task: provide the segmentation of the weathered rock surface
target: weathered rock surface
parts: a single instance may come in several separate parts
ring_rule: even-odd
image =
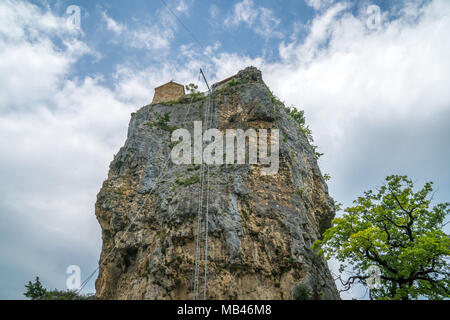
[[[210,167],[209,228],[208,299],[340,299],[325,261],[310,248],[312,244],[330,224],[335,212],[334,202],[328,194],[327,186],[318,167],[314,150],[284,107],[275,102],[257,69],[251,67],[239,72],[234,83],[214,92],[212,98],[211,127],[222,130],[234,128],[278,128],[280,132],[280,167],[277,175],[260,175],[260,165],[226,165]],[[201,168],[194,165],[175,165],[170,160],[170,131],[176,126],[193,130],[193,122],[202,120],[209,98],[202,98],[191,104],[187,102],[147,105],[132,115],[126,142],[111,163],[109,174],[98,195],[96,206],[96,215],[102,229],[103,245],[100,260],[99,276],[96,282],[96,297],[103,299],[191,299],[193,290],[194,257],[199,202]],[[147,125],[157,121],[158,115],[170,112],[170,121],[167,126]],[[199,295],[203,297],[203,262],[200,262],[201,277]]]

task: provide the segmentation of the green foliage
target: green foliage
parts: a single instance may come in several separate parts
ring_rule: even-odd
[[[343,204],[339,202],[336,202],[334,203],[335,205],[336,212],[343,210],[342,209]]]
[[[290,116],[297,124],[299,129],[306,137],[310,143],[313,149],[316,158],[319,158],[324,154],[317,151],[318,147],[314,145],[313,144],[314,140],[312,135],[312,131],[310,130],[309,126],[306,125],[306,119],[304,114],[304,110],[299,110],[294,107],[290,107],[292,108],[288,108],[288,111]]]
[[[147,122],[146,125],[150,127],[148,128],[153,128],[155,127],[165,131],[172,132],[178,128],[179,127],[174,126],[170,126],[168,123],[170,122],[170,112],[165,112],[164,114],[156,113],[158,112],[153,112],[156,118],[156,121],[152,122]]]
[[[284,107],[283,101],[282,103],[278,98],[279,97],[276,97],[270,89],[270,88],[266,86],[267,89],[272,103],[281,107]]]
[[[179,98],[180,99],[169,101],[165,101],[157,103],[165,106],[173,106],[179,104],[186,103],[184,102],[188,102],[191,100],[186,99],[185,96],[183,96]]]
[[[74,291],[66,290],[68,291],[56,290],[51,290],[53,291],[49,291],[45,297],[45,300],[85,300],[88,298],[86,297],[78,294]]]
[[[175,145],[176,145],[180,142],[176,141],[172,141],[168,143],[168,145],[169,149],[173,149]]]
[[[228,89],[235,86],[240,84],[240,82],[234,78],[231,79],[231,80],[226,83],[225,88],[226,89]]]
[[[341,262],[340,271],[343,272],[347,267],[351,267],[354,275],[343,281],[345,291],[358,282],[367,286],[370,280],[368,269],[372,264],[380,268],[380,287],[370,289],[370,297],[374,299],[418,299],[422,298],[435,299],[449,298],[450,272],[449,260],[450,252],[450,237],[443,230],[444,222],[450,210],[450,203],[441,203],[430,208],[432,188],[432,182],[427,182],[418,192],[414,191],[412,181],[405,176],[393,175],[386,177],[385,182],[376,192],[369,190],[355,200],[353,207],[346,208],[343,217],[333,219],[333,227],[325,232],[322,239],[315,242],[313,248],[318,249],[328,258],[334,257]]]
[[[242,211],[243,216],[245,220],[248,220],[248,214],[244,209],[240,210]]]
[[[302,130],[305,126],[305,122],[306,120],[304,114],[304,110],[298,110],[294,107],[293,106],[290,110],[289,108],[289,114],[294,121],[298,124],[299,128],[302,128]]]
[[[310,298],[311,294],[309,289],[305,286],[301,285],[297,285],[294,289],[293,292],[293,296],[294,300],[310,300]]]
[[[155,112],[154,115],[155,115],[157,120],[156,123],[158,125],[163,127],[167,126],[170,121],[170,112],[166,112],[162,115],[158,113]]]
[[[270,97],[273,104],[280,106],[284,106],[283,102],[280,102],[282,101],[277,98],[279,97],[277,97],[270,91],[269,90],[270,94]]]
[[[326,172],[323,176],[323,177],[325,181],[329,181],[331,178],[332,177],[328,174]]]
[[[199,164],[195,165],[192,165],[194,166],[187,168],[187,171],[195,171],[201,168],[201,165]]]
[[[182,180],[176,179],[175,182],[179,185],[188,186],[199,182],[200,180],[200,178],[198,174],[196,174],[184,180]]]
[[[120,155],[117,160],[113,162],[112,167],[114,170],[119,171],[122,166],[124,162],[121,158]]]
[[[185,86],[187,92],[192,94],[193,93],[198,92],[198,86],[193,83],[191,83]]]
[[[310,129],[306,124],[306,119],[304,114],[304,110],[299,110],[293,106],[289,107],[285,107],[285,104],[279,100],[267,86],[266,86],[272,103],[286,110],[289,114],[289,115],[297,124],[299,131],[303,133],[306,137],[308,141],[311,145],[316,159],[319,159],[324,154],[317,151],[318,147],[313,144],[314,140],[312,135],[312,131]],[[274,116],[275,120],[278,120],[278,116]]]
[[[215,98],[220,95],[223,94],[224,94],[230,89],[233,87],[243,83],[239,81],[234,78],[233,78],[227,82],[223,85],[217,88],[215,88],[212,94],[212,97]]]
[[[314,153],[314,154],[316,158],[317,159],[324,155],[324,154],[317,151],[318,147],[319,146],[313,145],[312,146]]]
[[[290,153],[291,158],[294,159],[296,158],[296,156],[295,152],[291,150]]]
[[[229,86],[232,87],[230,86],[235,86],[239,84],[240,83],[236,78],[232,78],[228,83]]]
[[[27,285],[25,285],[26,291],[24,294],[26,297],[32,300],[82,300],[86,299],[86,297],[78,294],[74,291],[66,290],[68,291],[56,290],[48,290],[43,287],[38,277],[36,277],[34,282],[29,281]]]
[[[26,291],[24,294],[27,298],[34,300],[39,299],[43,297],[47,294],[47,290],[43,287],[39,279],[39,277],[36,277],[34,282],[29,281],[27,285],[25,285]]]
[[[205,98],[201,92],[198,92],[191,94],[191,98],[190,96],[189,102],[193,102],[192,103],[196,102]]]
[[[296,192],[300,197],[303,200],[307,202],[311,202],[311,191],[307,189],[301,188],[297,188]]]
[[[192,83],[186,85],[186,89],[190,95],[189,101],[195,102],[199,100],[204,97],[203,96],[202,93],[197,90],[198,88],[198,86]]]

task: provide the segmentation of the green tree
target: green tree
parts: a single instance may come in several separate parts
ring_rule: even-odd
[[[313,248],[324,254],[327,259],[334,257],[340,262],[340,272],[351,269],[351,275],[345,279],[339,277],[344,291],[350,289],[353,284],[360,283],[369,287],[370,299],[441,299],[450,297],[449,287],[450,283],[450,236],[444,232],[445,220],[449,212],[450,203],[440,203],[431,208],[430,204],[433,197],[432,182],[427,182],[417,193],[413,189],[413,182],[406,176],[393,175],[386,177],[384,184],[375,192],[369,190],[355,200],[353,207],[346,208],[343,216],[333,220],[333,226],[325,232],[321,240],[315,242]],[[371,265],[379,268],[379,287],[372,286]]]
[[[88,297],[78,294],[76,290],[68,290],[66,291],[54,289],[55,290],[48,290],[42,286],[41,281],[40,283],[39,277],[36,277],[34,282],[29,281],[27,285],[25,285],[26,291],[24,294],[26,297],[32,300],[84,300]]]
[[[189,93],[191,98],[191,102],[193,102],[197,101],[203,97],[203,95],[202,93],[198,91],[198,86],[192,83],[189,84],[185,86],[185,87],[188,92]]]
[[[36,277],[34,282],[29,281],[27,285],[25,285],[26,291],[24,294],[27,298],[34,300],[38,299],[42,299],[47,294],[47,290],[43,287],[39,279],[39,277]]]
[[[187,91],[189,92],[187,93],[193,94],[198,92],[198,86],[193,83],[191,83],[185,86],[186,90]]]
[[[318,146],[314,145],[313,143],[314,141],[312,133],[312,132],[307,124],[306,126],[306,119],[304,114],[304,110],[299,110],[293,106],[289,108],[288,107],[288,111],[290,116],[297,124],[300,131],[306,136],[312,147],[315,155],[317,159],[324,155],[323,154],[323,153],[318,152]]]

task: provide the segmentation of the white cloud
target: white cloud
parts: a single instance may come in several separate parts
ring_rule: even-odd
[[[78,33],[73,28],[69,28],[65,19],[54,15],[50,11],[43,12],[37,7],[21,1],[17,2],[6,1],[0,3],[0,13],[2,21],[0,25],[0,88],[0,113],[8,110],[29,109],[45,103],[47,98],[52,96],[58,89],[58,85],[68,72],[71,65],[79,57],[88,54],[98,55],[97,53],[75,37]],[[61,40],[62,46],[56,46],[53,40],[56,36]]]
[[[105,12],[103,12],[102,17],[106,25],[107,29],[111,31],[118,37],[112,41],[114,42],[134,48],[152,50],[156,51],[169,49],[174,36],[174,30],[176,30],[175,20],[173,22],[171,17],[166,16],[166,13],[160,15],[160,23],[152,24],[148,24],[144,23],[134,28],[116,21]]]
[[[243,22],[250,26],[252,26],[254,22],[258,16],[259,12],[254,6],[253,0],[244,0],[236,4],[235,5],[233,11],[233,15],[226,19],[226,23],[230,23],[236,26]]]
[[[110,17],[109,17],[105,11],[104,13],[103,11],[102,16],[106,23],[107,27],[108,30],[112,31],[117,35],[121,35],[126,28],[126,26],[116,21]]]
[[[242,56],[235,53],[221,53],[212,59],[213,65],[209,68],[214,71],[214,77],[213,81],[219,81],[224,79],[237,73],[238,71],[243,69],[248,66],[254,66],[261,69],[264,65],[264,59],[260,57],[255,58],[251,58],[246,56]]]
[[[81,80],[69,80],[72,68],[79,59],[87,54],[95,53],[67,26],[66,19],[24,1],[1,1],[0,6],[0,15],[11,23],[0,25],[0,154],[0,175],[2,179],[0,186],[0,212],[3,223],[0,227],[0,261],[9,263],[6,267],[22,271],[27,278],[21,279],[17,289],[37,274],[48,280],[47,286],[63,288],[66,266],[73,263],[94,269],[100,246],[99,231],[94,214],[95,197],[107,172],[108,164],[126,136],[127,124],[130,112],[136,108],[120,100],[113,91],[102,86],[98,79],[87,77]],[[3,288],[4,276],[0,281],[0,296],[5,298],[9,295]],[[90,256],[95,259],[86,266],[86,256]],[[63,45],[55,45],[55,36]],[[11,250],[16,250],[14,256],[7,256]],[[12,248],[6,248],[2,243],[6,243]]]
[[[184,14],[188,13],[190,8],[192,4],[192,1],[190,1],[180,0],[178,4],[176,6],[175,11],[179,13],[184,13]]]
[[[175,17],[172,14],[164,5],[162,8],[156,12],[154,16],[149,17],[149,21],[144,21],[133,25],[121,23],[115,20],[105,12],[101,14],[108,30],[112,31],[116,35],[117,39],[113,39],[113,42],[133,48],[150,50],[155,51],[161,51],[165,52],[170,49],[171,43],[175,36],[175,34],[179,27]],[[194,0],[180,0],[178,1],[171,1],[167,3],[170,9],[178,15],[188,16]]]
[[[232,28],[236,28],[241,24],[245,24],[256,33],[266,38],[282,38],[283,34],[279,31],[277,29],[280,23],[280,19],[276,18],[272,10],[262,7],[255,7],[253,0],[242,0],[242,1],[234,5],[232,14],[227,17],[224,22],[226,25]]]
[[[207,46],[205,49],[205,55],[212,57],[215,51],[216,52],[222,45],[220,41],[216,41],[211,45]]]
[[[66,18],[53,15],[50,11],[43,12],[41,9],[28,3],[21,1],[4,0],[0,4],[0,34],[6,39],[11,42],[27,40],[35,40],[42,35],[65,36],[77,34],[78,31],[67,24]]]
[[[137,48],[156,49],[154,50],[164,49],[168,49],[172,40],[174,36],[172,30],[162,30],[158,28],[150,28],[146,29],[135,30],[130,33],[131,37],[129,43],[131,47]]]
[[[305,2],[308,6],[312,7],[316,10],[320,10],[325,8],[331,5],[334,1],[335,0],[305,0]]]
[[[220,10],[218,6],[214,4],[212,4],[209,9],[209,11],[211,18],[215,20],[219,18]]]
[[[329,119],[326,132],[335,140],[345,124],[369,112],[372,119],[378,116],[380,120],[395,117],[411,116],[414,112],[425,115],[448,108],[449,93],[446,87],[450,79],[449,74],[443,70],[449,70],[450,63],[446,57],[450,50],[450,44],[445,34],[450,29],[447,17],[450,7],[444,1],[435,1],[424,9],[422,19],[416,24],[411,24],[400,18],[386,24],[383,29],[373,33],[367,30],[364,20],[349,13],[341,14],[345,7],[338,4],[326,11],[312,22],[309,35],[302,43],[282,45],[280,51],[285,62],[277,65],[271,73],[274,77],[289,79],[285,83],[278,82],[274,84],[280,95],[287,100],[310,107],[315,121],[324,125],[323,119]]]
[[[311,23],[306,37],[300,45],[293,41],[286,46],[284,42],[280,46],[280,55],[283,60],[295,63],[306,63],[312,61],[323,48],[323,47],[330,38],[333,31],[334,24],[341,13],[348,8],[346,4],[339,3],[329,9],[323,14],[315,18]],[[351,28],[347,28],[346,32],[351,32],[344,35],[350,35],[352,38],[355,30]],[[354,18],[352,21],[358,24],[363,22]],[[361,30],[361,26],[358,26],[356,33]]]
[[[223,20],[221,17],[221,11],[217,5],[213,4],[209,6],[209,14],[210,16],[209,23],[212,27],[212,29],[213,31],[220,30],[221,27],[222,29],[223,24]]]
[[[163,63],[159,65],[149,67],[142,70],[137,70],[133,67],[125,65],[119,65],[114,77],[116,83],[115,92],[120,99],[128,102],[136,107],[142,106],[148,104],[152,99],[154,91],[150,89],[156,87],[166,82],[173,80],[177,82],[186,84],[191,83],[197,83],[202,91],[207,91],[203,83],[198,81],[198,73],[202,64],[201,60],[190,60],[184,65],[179,65],[171,63]]]
[[[283,36],[282,32],[276,31],[276,29],[281,21],[280,19],[276,18],[272,10],[267,9],[267,8],[262,7],[260,8],[260,12],[259,19],[260,23],[259,25],[255,27],[255,32],[265,37],[271,37],[282,38]]]

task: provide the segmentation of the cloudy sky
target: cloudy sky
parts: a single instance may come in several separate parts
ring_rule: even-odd
[[[198,68],[202,67],[211,82],[227,77],[250,64],[263,70],[263,78],[281,100],[304,110],[315,139],[324,155],[320,160],[321,172],[330,174],[330,194],[346,206],[365,190],[379,185],[387,174],[407,174],[419,185],[431,179],[437,188],[436,202],[449,201],[450,175],[448,168],[450,129],[450,0],[355,1],[311,0],[164,0],[190,32],[186,30],[171,14],[161,0],[103,1],[50,0],[21,1],[1,0],[0,8],[0,299],[23,298],[24,284],[38,274],[46,287],[65,289],[68,265],[80,265],[83,280],[97,266],[101,245],[100,228],[94,216],[94,203],[113,156],[124,144],[130,113],[151,102],[154,87],[171,80],[183,83],[198,82]],[[365,293],[355,289],[343,298],[359,298]],[[83,292],[94,292],[94,281],[91,281]]]

